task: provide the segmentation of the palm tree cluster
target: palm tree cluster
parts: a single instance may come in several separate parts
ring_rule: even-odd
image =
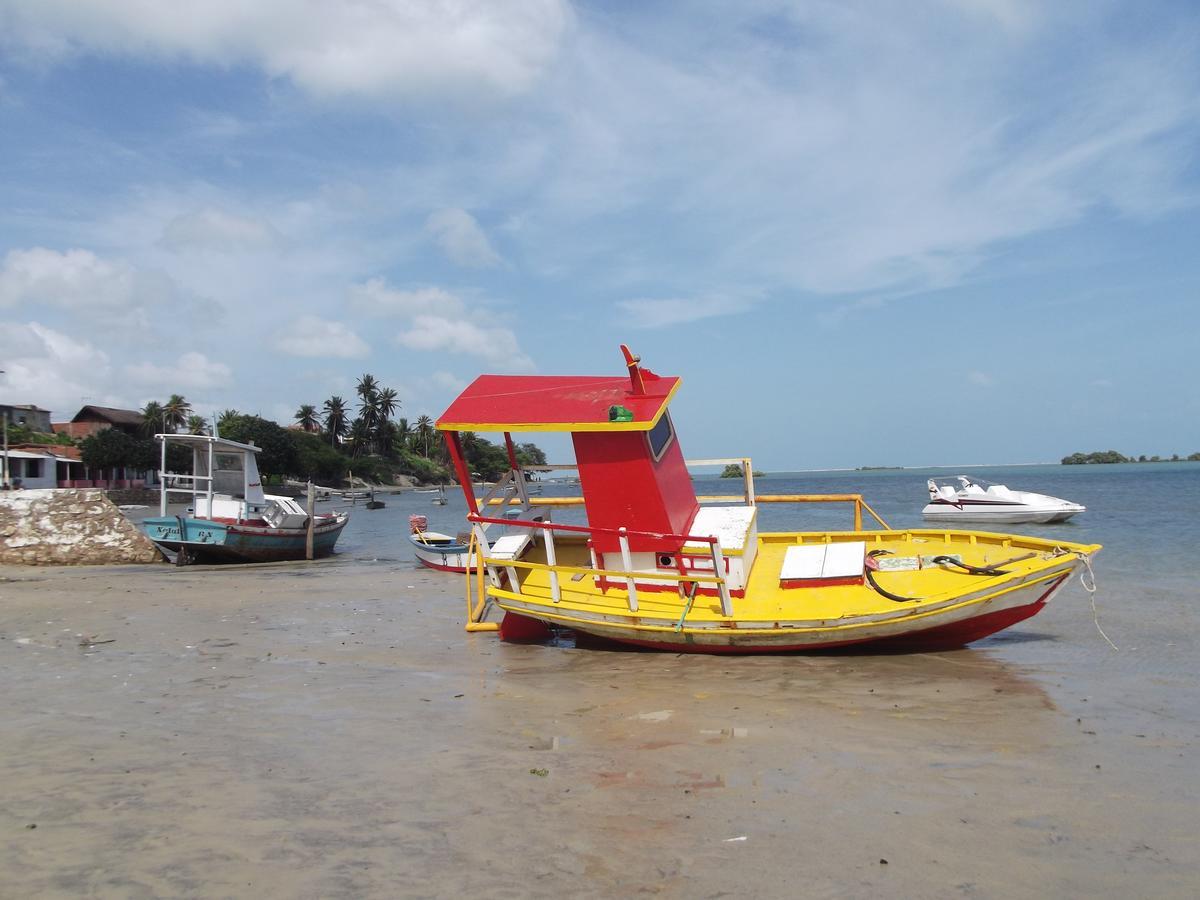
[[[420,415],[413,426],[406,417],[393,418],[401,406],[397,390],[382,385],[375,376],[367,372],[359,378],[355,387],[356,400],[348,403],[343,397],[335,395],[324,401],[320,409],[311,404],[301,404],[294,415],[295,422],[305,431],[323,435],[334,448],[345,449],[354,458],[372,454],[395,460],[406,453],[437,461],[444,460],[444,449],[429,415]],[[352,416],[352,404],[357,406],[357,415]]]
[[[152,400],[147,402],[141,411],[143,421],[142,430],[148,437],[158,433],[177,433],[182,429],[191,434],[207,434],[207,425],[203,417],[195,414],[190,403],[181,394],[172,394],[165,404]]]

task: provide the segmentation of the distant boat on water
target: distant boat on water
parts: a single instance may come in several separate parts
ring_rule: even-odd
[[[966,475],[931,478],[927,483],[930,500],[921,513],[929,521],[963,521],[990,522],[1006,524],[1025,523],[1045,524],[1063,522],[1086,510],[1084,506],[1059,498],[1032,492],[1012,490],[1005,485]]]

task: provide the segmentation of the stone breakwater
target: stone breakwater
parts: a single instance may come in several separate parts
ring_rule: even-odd
[[[46,489],[18,491],[0,495],[0,564],[47,565],[91,565],[159,562],[163,558],[156,546],[99,490]]]

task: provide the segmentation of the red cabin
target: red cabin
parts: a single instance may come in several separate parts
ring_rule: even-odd
[[[619,537],[604,530],[625,528],[642,534],[630,534],[630,551],[647,553],[676,552],[700,509],[667,408],[681,381],[676,377],[661,377],[639,366],[639,360],[622,345],[630,377],[484,375],[475,380],[440,417],[436,426],[446,433],[450,451],[472,512],[478,512],[457,433],[461,431],[504,431],[512,468],[517,469],[511,432],[571,432],[583,496],[597,554],[617,551]]]

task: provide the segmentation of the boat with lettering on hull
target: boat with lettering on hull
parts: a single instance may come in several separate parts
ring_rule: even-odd
[[[873,650],[935,650],[962,646],[1035,615],[1101,549],[1099,545],[961,530],[890,528],[858,494],[757,496],[750,459],[703,460],[703,464],[738,464],[744,474],[742,495],[697,497],[668,408],[681,379],[655,375],[623,346],[628,377],[483,375],[465,389],[438,420],[465,496],[480,572],[467,576],[468,631],[498,630],[504,639],[525,640],[548,636],[555,627],[630,645],[681,652],[752,653],[823,650],[852,646]],[[583,497],[538,499],[550,510],[577,500],[585,507],[587,525],[534,518],[511,433],[526,431],[570,433]],[[841,531],[760,532],[758,512],[763,503],[848,503],[853,513],[852,525]],[[482,500],[476,498],[460,437],[461,432],[503,432],[511,469]],[[521,506],[517,519],[492,513],[491,506],[506,508]],[[731,412],[715,407],[711,425],[718,426]],[[505,536],[493,540],[487,529],[506,525]],[[486,620],[493,608],[503,612],[502,622]],[[875,520],[875,527],[864,527],[864,514]]]
[[[159,434],[155,436],[162,444],[160,516],[145,518],[142,529],[162,549],[177,553],[177,564],[196,562],[262,562],[306,559],[309,534],[309,515],[293,497],[264,494],[255,459],[261,448],[206,435]],[[347,513],[331,512],[312,517],[312,554],[314,558],[330,555],[349,518]],[[192,451],[192,475],[167,472],[167,448],[171,443],[186,446]],[[192,504],[185,514],[167,516],[168,497],[171,493],[189,496]]]

